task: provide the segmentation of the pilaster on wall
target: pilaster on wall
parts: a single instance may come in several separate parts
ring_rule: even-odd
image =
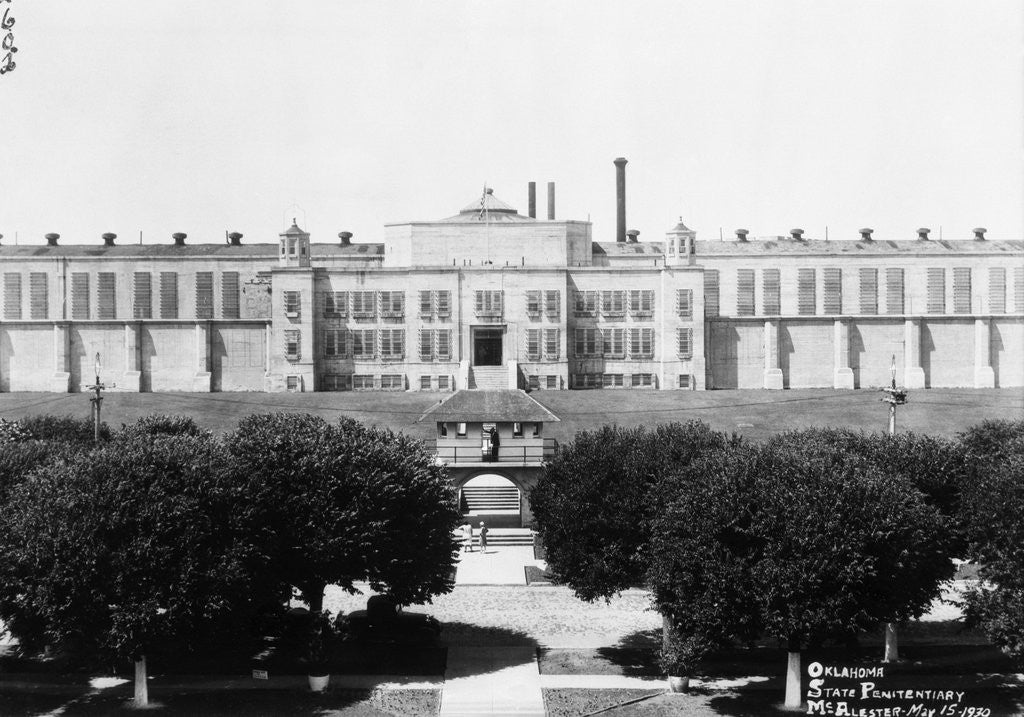
[[[849,360],[850,353],[849,342],[849,324],[842,320],[835,320],[834,325],[834,379],[833,388],[838,389],[854,389],[854,375]]]
[[[520,388],[519,374],[519,363],[515,360],[509,360],[507,363],[507,381],[508,383],[507,388],[512,389],[516,389]]]
[[[783,371],[779,368],[778,343],[779,326],[777,321],[767,320],[764,326],[764,346],[765,350],[764,389],[780,390],[784,388]]]
[[[212,387],[212,375],[209,368],[210,324],[205,322],[195,324],[195,372],[192,379],[192,392],[210,392]]]
[[[910,318],[905,321],[904,348],[905,361],[904,372],[904,384],[907,389],[925,389],[925,376],[920,357],[921,351],[921,318]]]
[[[995,386],[995,380],[994,371],[991,365],[991,332],[990,319],[977,318],[975,322],[975,350],[974,373],[974,388],[991,388]]]
[[[70,380],[71,376],[68,365],[69,351],[69,334],[68,325],[63,323],[55,323],[53,328],[54,354],[54,372],[50,382],[50,391],[64,393],[70,392]]]
[[[464,359],[459,362],[459,367],[457,381],[455,388],[455,390],[469,389],[469,382],[470,364],[469,360]]]
[[[139,323],[126,323],[124,329],[125,338],[124,342],[125,352],[124,362],[125,368],[122,379],[118,387],[121,390],[129,392],[139,392],[141,388],[141,372],[139,363],[139,336],[141,327]]]

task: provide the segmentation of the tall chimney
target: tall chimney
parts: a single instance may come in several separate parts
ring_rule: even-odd
[[[555,182],[548,182],[547,188],[548,190],[548,213],[547,220],[555,220]]]
[[[926,241],[929,239],[929,235],[930,229],[928,228],[919,228],[917,231],[919,240]]]
[[[528,216],[531,218],[536,218],[536,182],[531,180],[528,184]]]
[[[735,233],[737,237],[737,241],[742,242],[747,242],[747,235],[749,234],[749,230],[741,228],[742,229],[736,229]]]
[[[351,244],[351,239],[354,233],[346,231],[341,231],[338,235],[341,241],[341,246],[347,246]]]
[[[243,234],[238,232],[232,232],[228,234],[229,244],[235,246],[241,246],[241,239],[243,238]]]
[[[104,242],[104,246],[115,246],[115,240],[117,235],[114,233],[105,233],[101,235]]]
[[[861,235],[861,239],[866,242],[869,242],[873,240],[872,237],[873,229],[869,228],[861,228],[859,231]]]
[[[56,233],[47,233],[45,236],[48,246],[57,246],[60,235]]]
[[[625,166],[627,163],[627,159],[620,157],[613,160],[616,167],[616,187],[617,209],[616,242],[626,242],[626,209],[625,186]]]
[[[985,241],[985,234],[987,229],[982,227],[978,227],[973,229],[974,235],[974,239],[978,241]]]
[[[186,233],[177,232],[172,234],[172,238],[175,246],[184,246],[187,235]]]

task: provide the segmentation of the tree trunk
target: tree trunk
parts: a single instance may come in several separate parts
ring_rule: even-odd
[[[801,656],[799,651],[793,651],[791,647],[788,655],[788,659],[786,680],[785,703],[785,708],[799,708],[802,702],[801,685]]]
[[[145,655],[140,655],[135,662],[134,699],[134,706],[141,708],[149,706],[148,697],[148,691],[146,661]]]
[[[302,587],[302,594],[303,598],[308,605],[311,614],[318,616],[323,609],[323,601],[326,584],[321,582],[317,582],[308,584]]]
[[[899,662],[898,641],[896,623],[886,623],[885,630],[885,645],[883,663]]]
[[[674,624],[671,617],[663,614],[662,617],[662,650],[668,650],[670,646],[672,638],[672,634],[674,629]]]

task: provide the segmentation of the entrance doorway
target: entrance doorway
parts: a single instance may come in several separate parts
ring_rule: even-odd
[[[499,527],[504,528],[512,527],[517,528],[521,526],[521,493],[517,486],[505,477],[495,474],[481,474],[467,481],[460,490],[460,507],[464,517],[477,527],[480,521],[484,521],[489,528]]]
[[[473,366],[503,366],[502,353],[502,347],[504,328],[473,328]]]

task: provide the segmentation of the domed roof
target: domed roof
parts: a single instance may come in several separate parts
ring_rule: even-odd
[[[283,236],[287,235],[292,236],[305,236],[308,234],[300,229],[297,225],[296,221],[293,218],[293,223],[291,227],[285,231],[278,236]]]
[[[670,231],[674,233],[693,232],[693,231],[685,225],[681,217],[680,216],[679,221],[675,227]]]
[[[518,214],[517,210],[494,195],[492,188],[487,188],[481,196],[461,210],[458,214],[443,221],[472,222],[524,222],[533,221],[532,219]]]

